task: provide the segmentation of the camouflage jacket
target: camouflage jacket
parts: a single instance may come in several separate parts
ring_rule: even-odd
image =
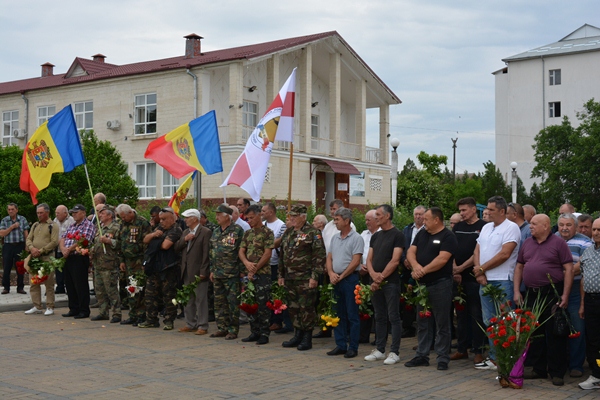
[[[238,276],[242,273],[244,267],[238,256],[240,244],[244,233],[243,229],[239,226],[232,222],[230,225],[223,230],[219,226],[214,230],[210,242],[210,247],[211,261],[210,270],[213,274],[215,278],[230,278]]]
[[[321,232],[307,223],[300,230],[296,230],[292,227],[288,228],[283,235],[280,247],[279,262],[279,277],[287,279],[311,279],[318,280],[324,269],[326,254]]]
[[[150,224],[146,219],[138,215],[135,218],[132,222],[121,221],[121,227],[118,238],[121,252],[120,261],[124,263],[126,259],[136,259],[143,258],[145,249],[143,241],[144,236],[152,231]]]
[[[260,225],[257,230],[253,228],[245,232],[240,247],[246,249],[246,258],[253,263],[258,263],[266,249],[274,249],[274,235],[271,230],[263,225]],[[270,257],[264,266],[257,271],[256,274],[271,274],[270,263]]]
[[[108,226],[102,226],[103,236],[111,238],[111,244],[105,244],[103,249],[98,230],[96,233],[91,251],[91,258],[95,269],[112,270],[118,268],[120,261],[120,241],[118,239],[121,226],[117,221],[113,220]]]

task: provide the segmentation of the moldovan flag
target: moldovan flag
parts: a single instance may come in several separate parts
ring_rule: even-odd
[[[144,157],[154,160],[176,178],[179,179],[188,174],[197,170],[204,174],[208,175],[223,171],[220,146],[215,112],[214,110],[181,126],[149,143]]]
[[[192,174],[181,184],[172,197],[168,205],[170,207],[174,210],[176,214],[179,214],[179,211],[183,202],[186,198],[190,190],[193,180],[196,176],[198,171],[196,171]]]
[[[243,152],[235,163],[229,175],[220,187],[232,184],[238,186],[246,191],[254,201],[260,201],[260,196],[272,149],[274,140],[293,142],[294,107],[295,95],[295,85],[296,67],[291,74],[270,106],[250,136]]]
[[[22,159],[22,169],[20,179],[20,186],[21,190],[29,192],[34,205],[38,202],[36,196],[39,191],[49,186],[51,178],[53,173],[69,172],[77,166],[85,164],[85,160],[82,149],[71,106],[68,105],[40,126],[28,142],[25,148]]]

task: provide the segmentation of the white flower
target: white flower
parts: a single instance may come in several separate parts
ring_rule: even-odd
[[[176,299],[174,298],[173,297],[172,302],[176,307],[178,303]]]
[[[44,276],[43,271],[40,269],[38,273],[38,275],[40,278]]]

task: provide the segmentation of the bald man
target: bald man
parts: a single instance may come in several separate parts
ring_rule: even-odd
[[[514,276],[514,300],[518,305],[523,304],[523,298],[519,289],[522,280],[527,290],[526,307],[531,308],[538,297],[542,299],[547,299],[548,305],[539,317],[538,321],[546,321],[540,329],[544,336],[533,339],[527,356],[526,365],[532,365],[533,369],[526,368],[524,379],[533,379],[546,378],[549,373],[554,386],[564,386],[564,376],[568,367],[568,336],[560,337],[553,334],[552,309],[554,304],[566,310],[574,277],[574,270],[572,254],[565,240],[551,232],[551,223],[549,217],[544,214],[538,214],[532,218],[530,225],[532,237],[527,239],[519,251]],[[560,297],[557,297],[548,276],[550,276]]]

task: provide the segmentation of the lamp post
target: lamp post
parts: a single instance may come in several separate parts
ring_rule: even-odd
[[[397,148],[400,143],[399,139],[395,138],[390,139],[390,144],[393,148],[392,152],[391,173],[391,202],[392,207],[396,208],[397,192],[398,168],[398,159]]]
[[[517,171],[516,171],[518,164],[514,161],[510,163],[510,166],[512,170],[512,201],[513,203],[517,203]]]

